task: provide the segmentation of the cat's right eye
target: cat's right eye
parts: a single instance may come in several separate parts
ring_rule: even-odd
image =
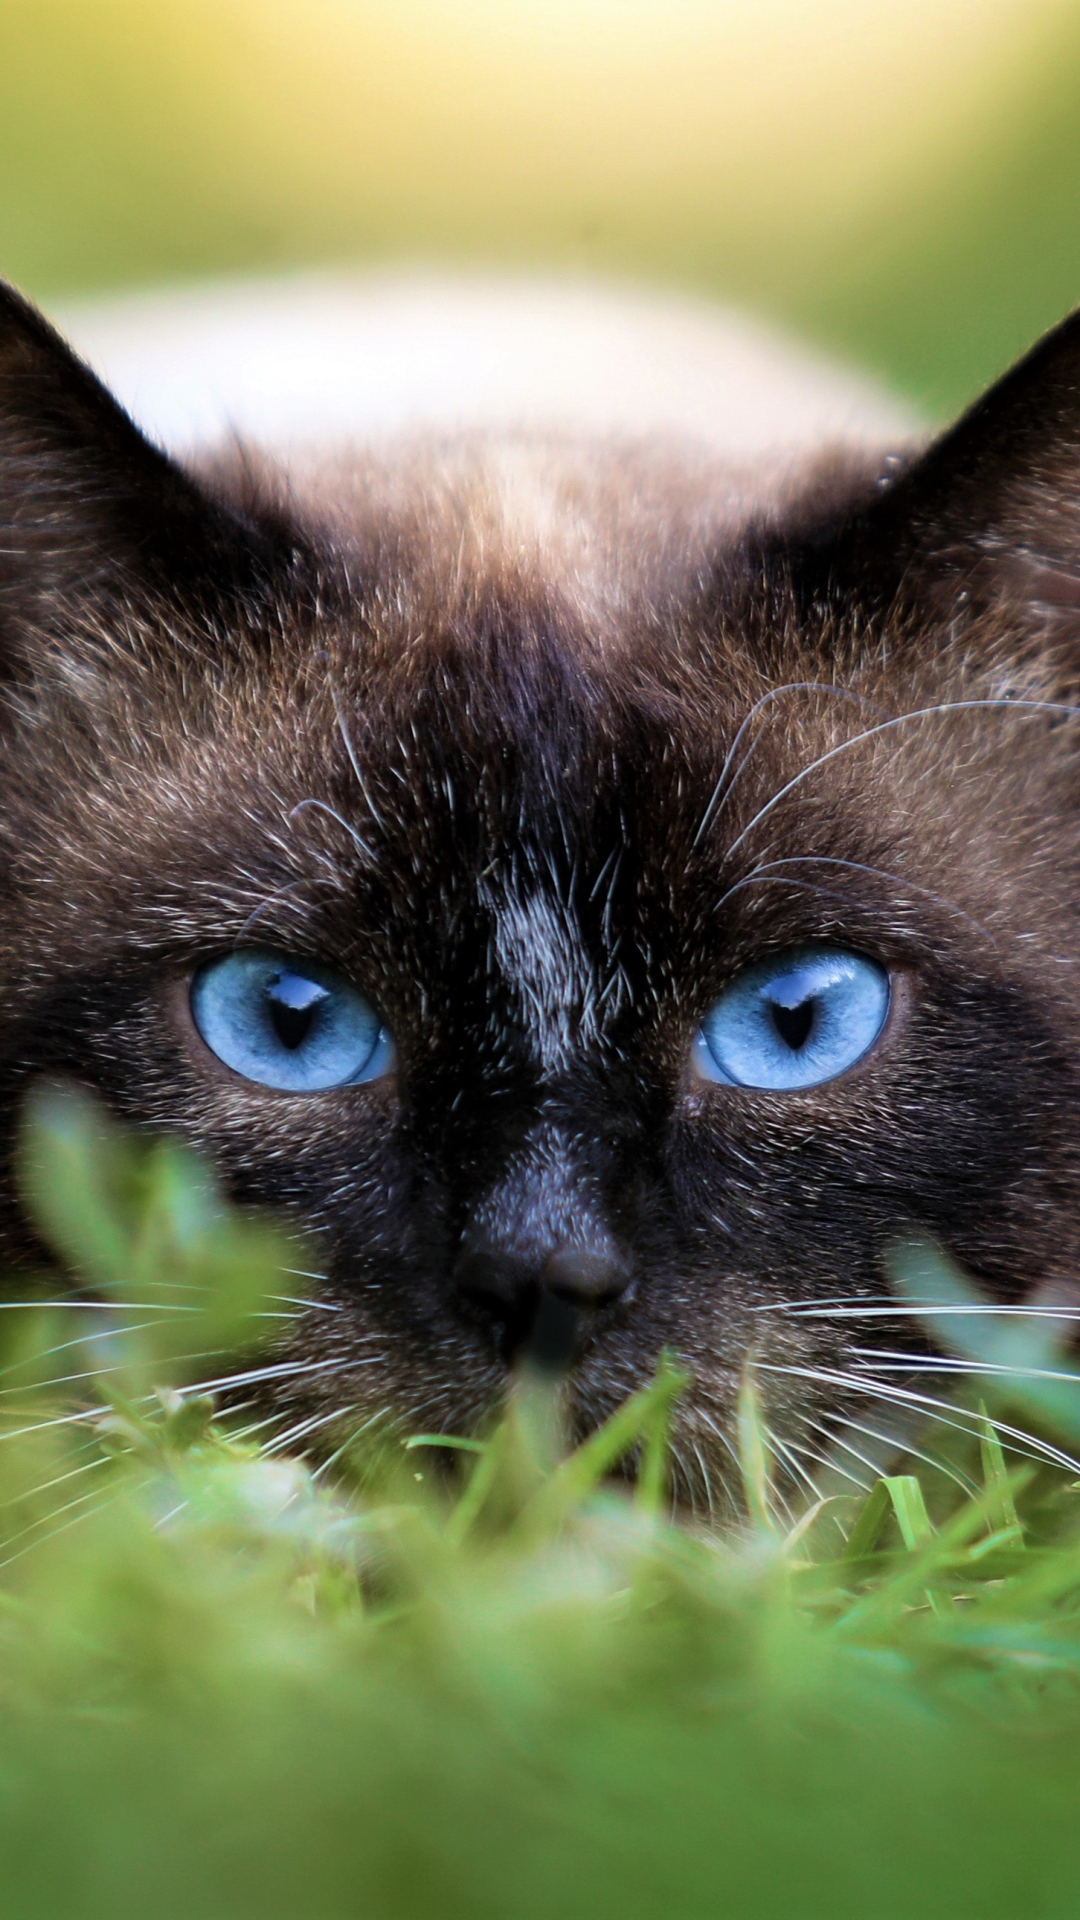
[[[373,1080],[391,1070],[394,1058],[393,1042],[375,1009],[346,981],[326,968],[261,949],[244,949],[209,963],[196,972],[190,991],[190,1007],[195,1026],[208,1048],[229,1068],[251,1081],[283,1091],[312,1092]]]
[[[694,1061],[703,1079],[759,1090],[796,1092],[837,1078],[869,1052],[884,1027],[890,1004],[890,985],[887,971],[869,958],[821,944],[783,953],[738,975],[708,1013],[695,1040]]]

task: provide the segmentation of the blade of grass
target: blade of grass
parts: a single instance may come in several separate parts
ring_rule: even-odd
[[[915,1475],[884,1476],[882,1483],[886,1489],[899,1525],[904,1544],[909,1552],[914,1552],[934,1536],[935,1531],[929,1518],[921,1485]]]
[[[846,1563],[864,1559],[874,1551],[891,1504],[888,1486],[883,1478],[878,1478],[858,1513],[841,1560]]]
[[[656,1398],[648,1410],[643,1428],[641,1455],[635,1491],[635,1505],[639,1511],[654,1517],[658,1517],[669,1497],[670,1481],[670,1434],[672,1418],[678,1395],[674,1394]],[[673,1355],[666,1350],[661,1356],[660,1368],[678,1372]],[[687,1375],[680,1377],[685,1384]]]
[[[664,1418],[686,1386],[688,1376],[664,1354],[651,1384],[633,1395],[555,1469],[527,1504],[520,1517],[519,1530],[529,1536],[557,1531],[571,1512],[583,1502],[639,1442],[658,1414]]]
[[[910,1553],[909,1562],[847,1610],[838,1624],[845,1633],[853,1629],[859,1632],[883,1633],[912,1603],[913,1599],[949,1567],[957,1554],[987,1523],[997,1494],[984,1492],[970,1498],[936,1533],[932,1530],[922,1536],[921,1545]]]
[[[751,1522],[757,1531],[775,1533],[776,1529],[772,1513],[771,1462],[762,1419],[760,1398],[752,1354],[748,1356],[743,1368],[737,1404],[737,1447],[744,1497]]]
[[[1009,1475],[1000,1439],[989,1417],[985,1402],[980,1402],[981,1425],[980,1434],[980,1454],[985,1488],[994,1496],[994,1505],[990,1510],[999,1530],[1020,1529],[1020,1523],[1009,1481]],[[1019,1542],[1023,1544],[1022,1529]]]

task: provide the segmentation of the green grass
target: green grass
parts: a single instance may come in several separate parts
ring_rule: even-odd
[[[7,1310],[0,1448],[0,1869],[5,1917],[276,1920],[276,1916],[533,1920],[555,1916],[905,1916],[1073,1916],[1080,1905],[1080,1496],[1069,1474],[1006,1455],[976,1400],[930,1467],[782,1523],[749,1371],[738,1416],[746,1520],[722,1536],[666,1518],[664,1434],[684,1380],[673,1363],[576,1452],[560,1447],[557,1388],[523,1375],[499,1429],[474,1449],[441,1447],[429,1435],[341,1455],[334,1483],[243,1438],[194,1387],[227,1348],[255,1348],[287,1311],[280,1269],[296,1251],[228,1215],[179,1149],[125,1145],[76,1097],[39,1099],[25,1150],[27,1184],[47,1236],[85,1288],[77,1303]],[[985,1328],[958,1276],[918,1249],[896,1252],[897,1281],[914,1299],[932,1285],[953,1329]],[[1069,1440],[1077,1387],[1060,1364],[1041,1368],[1057,1401],[1026,1406]],[[1002,1366],[1001,1336],[977,1333],[980,1364]],[[641,1465],[636,1484],[610,1476],[629,1457]]]

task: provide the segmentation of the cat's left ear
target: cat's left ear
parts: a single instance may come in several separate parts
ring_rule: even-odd
[[[67,612],[146,592],[185,603],[251,589],[272,566],[278,544],[271,530],[220,502],[145,438],[115,400],[34,307],[0,281],[0,664],[8,668],[26,636],[48,632],[58,607]]]
[[[1056,328],[903,473],[883,481],[880,493],[856,518],[841,541],[879,611],[902,599],[947,612],[1005,601],[1034,631],[1075,625],[1080,646],[1080,315],[1077,311]]]

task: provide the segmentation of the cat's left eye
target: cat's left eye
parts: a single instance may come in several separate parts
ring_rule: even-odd
[[[694,1062],[702,1078],[760,1090],[792,1091],[821,1084],[846,1071],[868,1052],[884,1028],[890,1002],[889,975],[877,962],[847,951],[822,945],[789,951],[739,974],[705,1017],[694,1043]]]
[[[377,1012],[350,984],[328,968],[260,949],[238,950],[200,968],[189,989],[192,1018],[205,1044],[224,1064],[247,1079],[282,1091],[313,1092],[375,1079],[391,1069],[394,1056],[393,1043]]]

